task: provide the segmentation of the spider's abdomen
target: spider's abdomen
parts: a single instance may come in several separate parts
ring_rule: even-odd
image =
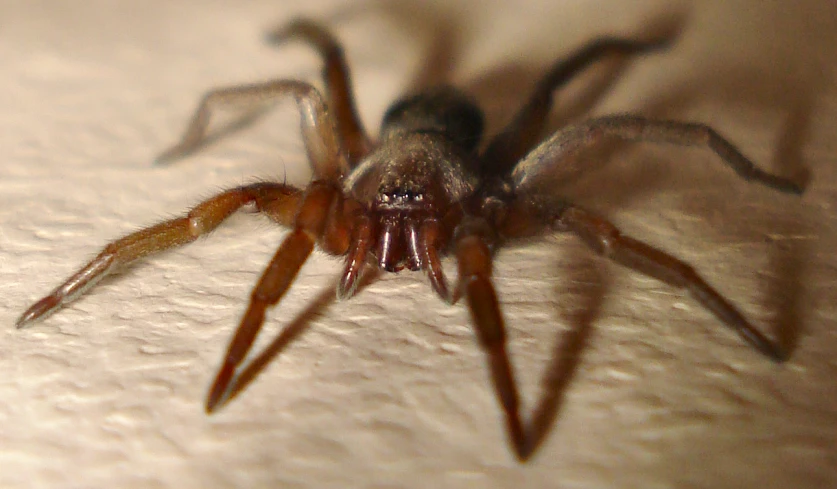
[[[393,104],[384,115],[381,132],[381,139],[385,140],[405,133],[420,132],[432,132],[442,134],[464,150],[469,152],[474,150],[480,142],[484,126],[484,119],[482,111],[470,97],[453,87],[444,86],[401,99]]]

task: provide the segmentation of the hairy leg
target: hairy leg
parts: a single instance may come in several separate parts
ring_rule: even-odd
[[[670,39],[655,41],[639,41],[614,38],[603,38],[592,42],[570,57],[555,64],[538,83],[529,98],[506,127],[490,141],[484,154],[484,164],[490,174],[501,175],[506,173],[529,151],[537,144],[541,137],[553,104],[553,95],[556,90],[565,84],[581,71],[598,61],[611,56],[625,56],[640,53],[664,46]]]
[[[326,28],[315,22],[305,19],[298,19],[268,35],[269,42],[280,43],[294,39],[305,41],[315,47],[324,60],[323,77],[326,84],[326,93],[329,105],[334,114],[341,143],[348,156],[350,164],[353,166],[369,152],[371,144],[358,115],[353,95],[349,70],[341,45]]]
[[[801,194],[803,190],[801,186],[785,178],[771,174],[759,168],[732,144],[706,124],[656,120],[630,115],[617,115],[593,119],[559,130],[529,153],[514,168],[511,175],[516,191],[524,193],[537,192],[539,185],[554,178],[562,170],[561,163],[585,148],[593,146],[606,137],[620,138],[627,141],[665,143],[687,146],[701,146],[710,148],[734,171],[743,179],[761,184],[786,193]]]
[[[782,347],[767,338],[747,321],[745,317],[718,292],[703,280],[691,266],[668,254],[630,237],[622,235],[616,227],[607,221],[574,206],[568,206],[557,219],[558,226],[579,236],[587,245],[598,253],[620,264],[643,273],[673,286],[685,289],[703,306],[711,312],[722,322],[734,330],[745,340],[759,351],[778,363],[788,358]]]
[[[342,150],[333,118],[329,113],[324,100],[317,90],[308,83],[290,80],[279,80],[261,83],[216,89],[207,93],[202,99],[179,143],[164,152],[157,158],[157,162],[164,162],[187,155],[199,148],[205,139],[212,112],[220,108],[252,109],[260,108],[286,98],[293,98],[296,102],[301,118],[301,130],[304,143],[314,175],[314,179],[335,182],[348,171],[349,167]]]
[[[259,183],[229,190],[200,203],[185,216],[167,221],[131,234],[108,244],[96,257],[49,294],[34,304],[22,314],[16,322],[18,329],[45,317],[78,297],[111,272],[146,256],[189,243],[210,232],[234,212],[246,204],[254,203],[259,210],[281,224],[289,225],[291,221],[290,214],[292,209],[296,209],[301,195],[300,191],[287,185],[272,183]]]

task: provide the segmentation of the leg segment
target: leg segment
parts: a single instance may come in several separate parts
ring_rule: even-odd
[[[278,43],[293,39],[305,41],[315,47],[324,60],[323,76],[326,84],[326,91],[329,107],[334,111],[338,132],[342,146],[346,151],[352,167],[370,151],[371,144],[358,116],[351,86],[351,78],[342,48],[336,39],[321,25],[306,19],[299,19],[267,36],[271,42]]]
[[[751,345],[774,361],[781,362],[787,358],[787,354],[782,347],[767,338],[750,324],[738,310],[698,275],[692,267],[670,255],[632,238],[622,235],[616,227],[602,219],[576,207],[567,207],[556,221],[559,226],[574,233],[583,239],[585,243],[598,253],[620,264],[641,272],[673,286],[686,289],[698,302],[711,312],[722,322],[734,330]]]
[[[321,95],[314,87],[307,83],[290,80],[279,80],[255,84],[216,89],[208,92],[202,99],[180,142],[157,157],[157,162],[166,162],[189,154],[197,149],[205,139],[212,112],[217,109],[230,107],[242,109],[259,108],[290,96],[295,99],[301,118],[301,130],[303,139],[314,174],[314,179],[335,182],[348,171],[348,165],[343,154],[334,122]]]
[[[230,383],[233,379],[237,368],[245,358],[263,324],[267,308],[277,304],[290,287],[299,270],[313,250],[315,244],[325,233],[330,216],[334,209],[334,201],[340,198],[338,190],[325,182],[314,182],[305,195],[296,212],[294,228],[282,243],[252,292],[250,303],[228,348],[221,367],[211,388],[206,403],[206,412],[213,412],[227,397]]]
[[[535,146],[540,139],[548,117],[553,105],[553,92],[569,81],[574,75],[598,61],[609,56],[620,55],[624,56],[641,53],[645,51],[663,46],[667,40],[647,42],[610,38],[603,38],[589,44],[569,58],[554,65],[547,74],[539,82],[528,100],[511,121],[488,145],[484,158],[487,171],[495,175],[505,174],[530,150]]]
[[[260,183],[229,190],[205,201],[193,208],[187,216],[167,221],[131,234],[107,245],[100,254],[65,282],[25,311],[15,323],[20,328],[46,316],[75,299],[111,272],[146,256],[191,242],[215,229],[221,222],[241,207],[254,202],[256,207],[281,224],[289,224],[289,209],[296,209],[300,196],[299,190],[286,185],[270,183]]]
[[[546,179],[552,181],[562,170],[560,163],[583,149],[594,145],[606,137],[613,137],[629,141],[665,143],[687,146],[704,146],[714,151],[734,171],[743,179],[761,184],[786,193],[801,194],[803,190],[799,185],[785,178],[771,174],[760,169],[731,143],[705,124],[672,121],[659,121],[631,115],[620,115],[597,118],[562,129],[539,145],[514,167],[511,175],[517,191],[527,192],[533,190]]]
[[[458,237],[456,245],[456,256],[458,261],[460,286],[467,302],[480,344],[487,354],[493,383],[499,401],[505,414],[508,434],[515,453],[519,460],[524,461],[531,453],[526,441],[526,437],[519,411],[519,395],[506,348],[505,327],[496,294],[490,278],[491,274],[491,256],[489,248],[482,237],[477,234],[470,234]]]

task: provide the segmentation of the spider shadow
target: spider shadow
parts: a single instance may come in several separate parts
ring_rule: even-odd
[[[608,162],[629,143],[613,142],[580,155],[585,163],[593,161],[592,165],[578,165],[594,170],[575,181],[560,187],[570,200],[583,203],[607,215],[663,192],[675,192],[695,196],[679,200],[684,214],[709,218],[725,216],[697,226],[697,230],[718,225],[716,234],[721,237],[728,235],[730,241],[741,240],[757,245],[765,234],[776,236],[774,245],[761,250],[768,255],[769,278],[763,295],[766,308],[776,312],[766,329],[772,332],[777,341],[789,355],[793,354],[804,331],[804,309],[801,305],[805,292],[808,256],[806,236],[814,233],[800,207],[793,202],[797,197],[784,195],[770,190],[743,190],[744,203],[721,192],[712,192],[714,177],[697,169],[674,167],[671,161],[661,158],[644,158],[641,167],[622,165],[605,169]],[[787,114],[778,134],[774,160],[770,167],[778,174],[787,176],[804,187],[809,185],[812,173],[804,162],[803,150],[810,133],[811,93],[805,90],[789,89],[786,93],[798,92],[798,96],[788,97],[778,103]],[[685,110],[689,102],[707,93],[696,88],[669,94],[642,112],[654,118],[664,118],[680,106]],[[716,86],[721,100],[740,92],[730,87],[728,92],[714,80],[695,81],[694,86]],[[789,202],[778,219],[777,206],[767,199]],[[735,184],[749,185],[734,175],[722,176]],[[745,71],[737,74],[743,79],[761,78]],[[743,100],[749,105],[761,106],[763,99]],[[710,160],[716,155],[710,154],[702,157],[711,163],[721,164]]]
[[[155,163],[160,166],[167,166],[201,151],[216,144],[220,141],[249,128],[261,120],[271,111],[273,104],[268,106],[253,109],[245,111],[242,115],[232,116],[230,120],[214,124],[216,128],[211,130],[203,137],[199,143],[192,147],[185,153],[177,152],[171,152],[174,146],[156,157]]]
[[[571,171],[562,171],[558,188],[570,199],[607,213],[664,192],[689,192],[701,187],[700,199],[682,199],[684,212],[696,216],[720,215],[732,217],[721,229],[742,226],[750,234],[777,233],[783,242],[769,249],[771,278],[766,293],[769,309],[779,311],[770,328],[788,354],[793,352],[803,332],[803,309],[800,305],[804,295],[806,251],[804,239],[796,239],[814,232],[799,211],[790,210],[791,218],[774,225],[779,207],[770,203],[784,198],[791,202],[796,198],[758,189],[745,198],[754,200],[763,195],[764,205],[746,206],[743,214],[741,203],[712,190],[712,175],[699,168],[678,167],[662,158],[644,158],[643,165],[608,165],[629,143],[609,142],[581,154]],[[778,131],[773,164],[757,163],[806,187],[812,179],[812,171],[806,163],[803,152],[806,141],[810,139],[811,115],[817,95],[828,81],[824,70],[812,69],[814,53],[785,61],[786,68],[781,65],[766,67],[744,63],[707,71],[670,91],[655,94],[641,110],[642,115],[660,119],[677,118],[676,114],[685,112],[698,100],[782,114],[785,120]],[[618,81],[618,77],[635,58],[618,60],[591,73],[580,76],[589,85],[568,104],[557,104],[549,123],[547,134],[590,111]],[[472,87],[482,100],[506,99],[505,90],[520,90],[520,79],[527,77],[526,70],[517,65],[499,67],[492,73],[475,81]],[[668,27],[674,33],[679,32],[678,19],[662,17],[654,31]],[[706,147],[700,151],[708,164],[723,166]],[[676,157],[681,148],[673,148],[672,154]],[[735,218],[744,214],[747,222]],[[731,181],[738,177],[723,175]],[[539,75],[533,73],[530,78],[536,80]],[[522,103],[518,100],[510,109]]]
[[[342,20],[366,13],[372,8],[386,16],[399,27],[399,31],[405,32],[425,45],[420,63],[404,92],[413,93],[429,87],[455,82],[455,69],[468,41],[466,34],[471,30],[466,17],[423,2],[413,1],[375,0],[343,9],[335,18]],[[640,40],[657,41],[660,45],[631,56],[614,55],[593,63],[592,67],[581,71],[585,77],[583,90],[574,92],[571,100],[556,100],[548,126],[553,130],[586,113],[617,83],[623,71],[638,57],[664,50],[679,38],[688,17],[684,12],[674,11],[647,20],[637,35],[615,35],[604,33],[575,47],[579,49],[598,40],[616,37]],[[537,83],[549,70],[549,64],[516,62],[499,64],[476,78],[463,80],[457,84],[477,99],[486,113],[488,136],[496,133],[522,105]],[[556,65],[573,54],[573,50],[556,50],[556,57],[551,64]],[[575,80],[572,85],[580,85]]]
[[[808,257],[806,236],[813,234],[809,221],[810,217],[803,214],[797,197],[784,195],[767,190],[759,190],[765,200],[759,201],[755,191],[750,206],[717,193],[700,199],[683,199],[682,204],[686,213],[694,215],[707,215],[714,212],[724,216],[746,216],[746,223],[739,220],[730,222],[728,226],[742,226],[747,235],[776,235],[774,246],[767,248],[770,276],[764,296],[769,302],[769,308],[777,313],[769,327],[789,355],[793,353],[804,330],[804,313],[801,304],[805,289]],[[708,97],[730,103],[741,103],[753,107],[762,107],[783,113],[784,117],[778,133],[771,167],[779,174],[786,175],[807,189],[813,176],[813,171],[805,161],[804,148],[811,135],[811,117],[814,99],[824,80],[811,77],[806,80],[807,89],[790,79],[780,77],[773,83],[763,83],[757,88],[752,87],[752,79],[772,79],[755,69],[736,67],[729,70],[726,77],[697,80],[680,91],[663,97],[649,109],[652,114],[670,110],[698,96],[704,97],[708,94],[701,87],[714,87]],[[618,190],[611,188],[606,190],[611,199],[637,199],[641,194],[619,196]],[[777,219],[777,205],[771,205],[773,200],[788,202]],[[643,193],[657,190],[644,188]],[[806,212],[815,211],[808,206]]]
[[[331,16],[334,21],[341,22],[350,21],[359,16],[367,16],[371,13],[381,14],[397,26],[400,32],[404,32],[424,46],[419,67],[415,69],[410,82],[406,85],[404,93],[414,93],[428,87],[449,83],[451,74],[454,70],[465,39],[462,28],[464,19],[456,18],[437,5],[413,0],[372,0],[364,3],[359,2],[338,10]]]
[[[525,103],[539,81],[584,48],[612,40],[639,41],[649,43],[646,47],[631,54],[607,54],[586,65],[564,84],[553,91],[554,105],[548,118],[543,137],[587,115],[619,82],[632,65],[646,58],[661,54],[677,42],[686,24],[686,14],[675,13],[652,18],[643,23],[643,28],[634,33],[601,33],[569,49],[556,50],[554,57],[546,63],[534,63],[508,62],[498,65],[481,75],[466,81],[464,85],[465,89],[479,100],[486,113],[488,124],[486,133],[489,138],[501,130]]]
[[[769,265],[777,273],[768,284],[766,295],[775,299],[778,313],[774,320],[773,329],[777,334],[780,343],[790,355],[796,350],[800,338],[804,335],[805,309],[802,305],[807,275],[810,270],[807,258],[810,254],[806,236],[813,232],[803,221],[800,208],[789,209],[790,218],[779,223],[775,231],[778,235],[791,237],[779,242],[769,250]],[[786,118],[776,154],[776,166],[780,168],[790,168],[793,162],[802,160],[803,142],[809,139],[810,127],[810,115],[813,103],[811,93],[805,93],[800,97],[795,110],[791,111]],[[810,178],[810,173],[805,174]]]
[[[813,99],[823,80],[811,80],[801,83],[786,79],[763,83],[757,87],[752,86],[752,79],[771,79],[771,75],[756,67],[736,66],[698,78],[692,78],[686,83],[667,93],[660,93],[641,109],[643,115],[658,119],[670,119],[687,110],[697,101],[709,101],[721,106],[728,105],[784,114],[785,121],[776,137],[777,142],[771,166],[762,160],[755,163],[790,179],[805,188],[809,186],[812,175],[803,155],[804,144],[810,137],[810,122]],[[590,181],[579,197],[588,198],[604,195],[608,197],[603,203],[610,208],[623,208],[634,202],[666,190],[690,190],[696,187],[712,187],[712,180],[697,168],[675,167],[671,161],[657,159],[639,167],[620,170],[615,178],[597,179],[594,189]],[[608,160],[629,143],[615,143],[604,147],[606,152],[596,156]],[[697,148],[704,154],[707,164],[721,168],[723,164],[708,148]],[[727,172],[725,178],[743,183],[738,177]],[[733,141],[745,154],[752,152]],[[674,169],[680,178],[670,177]],[[693,207],[694,212],[700,213],[700,209]],[[677,153],[684,150],[673,148]],[[723,129],[715,127],[723,134]]]
[[[550,364],[545,370],[541,383],[541,396],[533,410],[527,429],[527,448],[528,454],[536,453],[555,427],[571,383],[577,374],[583,352],[589,343],[592,334],[594,321],[598,317],[608,286],[605,276],[601,273],[599,264],[589,257],[577,257],[584,262],[580,266],[570,268],[569,272],[562,270],[565,277],[565,282],[571,284],[569,288],[558,291],[562,295],[577,297],[574,312],[568,312],[562,307],[559,313],[564,318],[559,322],[571,325],[571,329],[558,334],[554,346]]]
[[[426,88],[450,82],[450,75],[454,71],[465,39],[462,18],[456,18],[436,5],[418,1],[371,0],[365,3],[357,3],[336,12],[333,18],[338,21],[350,21],[357,16],[366,16],[371,12],[381,13],[397,25],[400,31],[424,45],[419,67],[414,70],[414,74],[403,93],[414,93]]]

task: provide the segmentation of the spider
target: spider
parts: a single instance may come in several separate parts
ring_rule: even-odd
[[[571,124],[540,140],[556,91],[582,69],[608,56],[637,54],[663,45],[668,41],[637,41],[603,37],[553,65],[508,125],[482,147],[483,112],[466,93],[446,85],[399,99],[385,113],[377,142],[367,136],[358,117],[342,47],[329,31],[313,21],[300,19],[271,34],[271,41],[301,40],[313,46],[324,60],[325,97],[308,82],[281,80],[211,90],[204,96],[180,141],[157,159],[164,162],[188,155],[204,144],[211,113],[219,107],[263,108],[266,103],[293,98],[301,116],[301,132],[314,177],[305,189],[278,182],[261,182],[230,189],[199,203],[184,216],[157,224],[107,244],[99,255],[22,314],[15,324],[20,328],[35,322],[77,298],[110,272],[152,254],[188,243],[213,230],[238,209],[248,205],[289,230],[252,291],[251,298],[207,396],[205,408],[210,414],[230,399],[239,369],[265,320],[266,310],[280,301],[315,248],[346,259],[336,290],[338,299],[352,298],[365,271],[424,270],[436,295],[451,305],[464,296],[479,343],[486,353],[491,380],[505,418],[510,447],[521,462],[529,458],[535,448],[521,421],[518,391],[507,352],[505,326],[492,279],[492,257],[503,243],[550,232],[572,232],[598,254],[692,294],[693,298],[757,350],[778,363],[787,358],[785,350],[758,331],[725,297],[704,281],[691,266],[665,252],[627,236],[603,218],[554,194],[548,183],[581,150],[608,138],[708,147],[740,177],[786,193],[801,194],[802,186],[761,170],[716,131],[704,124],[653,120],[634,115],[611,115]],[[442,258],[450,254],[458,265],[457,285],[450,288],[443,272]]]

